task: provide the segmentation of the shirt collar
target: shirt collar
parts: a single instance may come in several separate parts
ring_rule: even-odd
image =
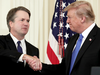
[[[16,45],[18,41],[22,41],[21,42],[22,47],[25,42],[25,39],[19,40],[10,33],[10,35],[13,40],[15,44]]]
[[[92,24],[92,25],[87,28],[84,32],[82,32],[83,37],[86,38],[95,25],[95,23]]]

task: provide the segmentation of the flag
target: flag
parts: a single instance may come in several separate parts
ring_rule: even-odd
[[[52,22],[50,30],[48,43],[47,48],[47,60],[46,58],[47,62],[45,63],[49,63],[48,62],[52,64],[59,64],[61,62],[62,58],[64,55],[64,51],[66,50],[68,42],[68,40],[71,36],[75,34],[75,33],[70,30],[69,25],[66,23],[67,19],[67,15],[66,17],[67,13],[68,12],[63,12],[62,10],[67,6],[71,4],[73,2],[77,0],[56,0],[55,7],[54,16],[53,14]]]

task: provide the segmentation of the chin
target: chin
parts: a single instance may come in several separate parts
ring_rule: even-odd
[[[23,35],[26,35],[28,33],[23,33]]]
[[[29,31],[23,31],[25,32],[21,32],[26,35],[28,32]]]
[[[22,33],[23,37],[24,36],[28,33]]]
[[[70,28],[73,32],[74,29],[71,27]]]

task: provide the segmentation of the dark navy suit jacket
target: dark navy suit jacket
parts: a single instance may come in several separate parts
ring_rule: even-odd
[[[22,54],[18,52],[16,48],[15,44],[10,35],[9,33],[8,35],[4,35],[0,36],[0,73],[1,71],[3,75],[4,74],[14,75],[14,72],[16,74],[20,74],[18,75],[23,74],[32,73],[37,75],[38,73],[39,72],[35,72],[30,68],[28,64],[26,64],[25,68],[23,64],[24,63],[17,63],[18,60],[21,55]],[[28,55],[35,56],[39,57],[39,52],[38,48],[37,48],[26,41],[25,40],[26,46],[26,50]]]
[[[98,26],[96,24],[95,26],[91,31],[87,37],[80,50],[77,57],[71,73],[71,75],[90,75],[91,71],[91,68],[94,66],[100,66],[100,28],[96,27]],[[79,36],[79,34],[75,34],[75,35],[71,37],[68,43],[67,50],[66,48],[65,56],[62,60],[61,64],[57,65],[51,65],[43,64],[42,74],[48,74],[46,73],[51,74],[57,74],[61,75],[59,74],[65,75],[69,75],[70,64],[71,62],[72,51],[74,47]]]

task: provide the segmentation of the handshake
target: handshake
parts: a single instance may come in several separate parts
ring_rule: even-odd
[[[22,59],[22,60],[26,60],[26,64],[27,62],[31,69],[33,69],[35,71],[43,70],[42,69],[42,64],[40,60],[40,59],[35,56],[32,56],[34,57],[24,54],[23,58]]]

